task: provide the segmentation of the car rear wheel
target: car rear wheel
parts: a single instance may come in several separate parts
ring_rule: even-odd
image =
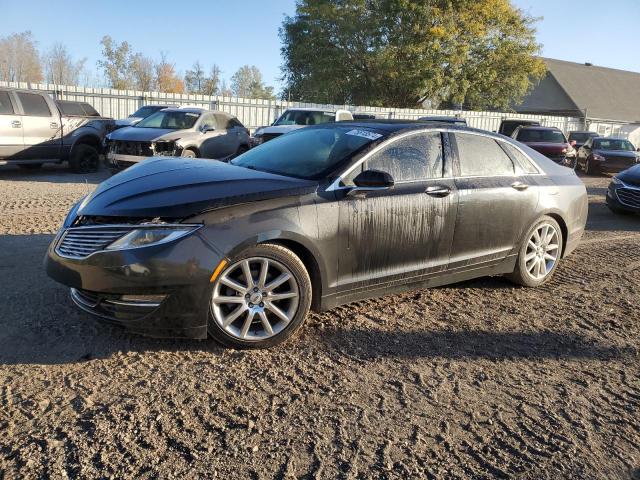
[[[99,165],[99,154],[96,148],[87,144],[81,144],[74,147],[69,160],[69,166],[73,173],[85,173],[98,171]]]
[[[182,153],[182,155],[180,156],[187,158],[197,158],[197,155],[195,151],[190,149],[185,149]]]
[[[515,271],[505,277],[517,284],[529,287],[535,287],[543,284],[551,278],[556,269],[561,256],[563,241],[562,232],[558,224],[553,218],[546,216],[541,219],[528,231],[524,241],[520,248]]]
[[[267,348],[282,343],[297,331],[304,322],[311,304],[311,283],[308,272],[300,259],[288,249],[276,244],[261,244],[247,250],[237,257],[222,272],[213,284],[210,302],[209,334],[223,345],[239,348]]]

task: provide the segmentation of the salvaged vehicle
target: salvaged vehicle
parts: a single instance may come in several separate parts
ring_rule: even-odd
[[[498,133],[506,136],[511,137],[515,129],[521,126],[540,126],[540,122],[536,120],[514,119],[503,119],[500,124],[498,131]]]
[[[620,172],[640,162],[640,155],[632,143],[625,139],[610,137],[597,137],[588,139],[584,145],[579,149],[577,155],[576,168],[581,169],[587,174],[610,173],[615,173]]]
[[[46,254],[48,276],[70,287],[73,301],[83,310],[149,335],[204,338],[209,334],[227,346],[254,348],[273,346],[288,338],[302,325],[310,308],[322,311],[347,302],[413,289],[442,285],[487,275],[505,275],[517,284],[534,287],[550,280],[560,260],[575,249],[583,232],[588,211],[586,189],[573,170],[558,165],[528,147],[501,136],[469,128],[419,122],[343,122],[300,129],[251,150],[228,163],[212,161],[172,159],[151,160],[108,179],[72,208]]]
[[[169,105],[155,104],[153,105],[145,105],[141,107],[133,113],[124,119],[119,119],[115,121],[116,127],[119,128],[134,125],[138,123],[142,120],[155,113],[166,108],[178,107],[175,105]]]
[[[293,109],[287,109],[271,126],[265,127],[260,127],[256,129],[251,140],[252,146],[256,146],[292,131],[308,126],[344,121],[350,121],[354,120],[352,113],[346,110],[329,111],[312,108],[297,108]]]
[[[153,156],[179,156],[193,158],[228,159],[241,154],[249,149],[249,132],[236,118],[226,113],[195,108],[168,108],[159,111],[142,120],[135,125],[116,130],[107,137],[107,155],[112,171],[119,171]]]
[[[571,144],[566,138],[561,130],[553,127],[527,126],[523,126],[515,129],[511,137],[539,152],[557,163],[563,164],[567,166],[575,165],[576,151]]]
[[[613,177],[606,194],[606,202],[609,208],[615,213],[640,213],[640,165],[636,165],[619,173]]]
[[[99,166],[99,156],[104,138],[114,127],[114,121],[100,116],[98,112],[85,102],[55,101],[45,92],[4,88],[0,88],[0,164],[15,164],[23,168],[32,169],[41,167],[43,163],[61,163],[67,161],[72,171],[80,173],[96,170]]]

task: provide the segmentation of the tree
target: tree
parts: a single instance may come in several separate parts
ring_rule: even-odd
[[[109,35],[105,35],[101,41],[103,59],[98,61],[98,66],[102,68],[111,88],[118,89],[131,89],[133,84],[130,73],[130,65],[131,49],[130,45],[125,41],[119,44],[115,43]]]
[[[205,80],[203,86],[202,93],[206,95],[218,95],[220,90],[219,87],[221,76],[221,69],[215,64],[211,67],[209,75]]]
[[[167,60],[166,52],[161,53],[161,60],[155,65],[156,75],[156,84],[159,91],[167,93],[184,93],[184,83],[177,75],[175,71],[175,66]]]
[[[259,98],[268,99],[273,98],[273,87],[268,87],[264,84],[260,70],[255,66],[244,65],[231,77],[231,90],[235,96],[249,98]]]
[[[191,69],[185,72],[184,80],[184,84],[187,91],[191,93],[196,93],[201,94],[206,80],[205,73],[199,61],[196,61],[193,65]]]
[[[36,43],[33,39],[30,31],[26,31],[21,33],[14,33],[5,37],[0,37],[0,80],[14,82],[32,82],[36,83],[43,80],[42,68],[37,50]]]
[[[129,75],[132,81],[133,86],[136,90],[145,91],[150,91],[154,90],[156,86],[155,69],[155,62],[150,58],[145,56],[140,53],[136,53],[130,57],[128,64]]]
[[[56,42],[50,50],[43,55],[43,61],[46,73],[45,77],[47,82],[62,85],[78,85],[86,62],[86,57],[75,62],[64,45]]]
[[[414,107],[428,99],[437,105],[462,104],[471,109],[506,108],[523,97],[527,92],[545,73],[544,63],[535,56],[541,50],[535,39],[534,19],[512,6],[509,0],[298,0],[295,16],[286,18],[280,30],[284,63],[282,69],[287,91],[296,99],[326,103],[345,103],[403,107]]]

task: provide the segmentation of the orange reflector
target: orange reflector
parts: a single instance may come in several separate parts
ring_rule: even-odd
[[[213,283],[228,263],[226,259],[223,259],[218,265],[215,269],[210,279],[210,283]]]

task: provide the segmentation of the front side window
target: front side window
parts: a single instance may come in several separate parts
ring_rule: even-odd
[[[477,135],[455,133],[455,139],[457,145],[461,176],[480,176],[513,175],[515,174],[514,164],[505,152],[493,138]]]
[[[300,129],[278,137],[250,150],[231,162],[234,165],[257,170],[305,179],[315,179],[324,178],[330,173],[334,171],[352,156],[374,142],[382,140],[385,134],[374,129],[370,129],[336,126],[331,127]]]
[[[443,165],[443,152],[441,136],[439,132],[430,132],[412,134],[392,142],[374,154],[367,160],[365,169],[374,169],[388,172],[396,182],[415,181],[442,177]]]
[[[282,116],[274,123],[275,126],[288,125],[299,125],[303,126],[310,125],[314,125],[326,123],[335,122],[335,113],[330,112],[295,110],[289,110],[284,112]]]
[[[31,116],[51,117],[51,112],[46,101],[41,95],[21,92],[17,92],[18,97],[23,108],[24,115]]]
[[[14,111],[13,106],[10,100],[8,92],[4,91],[0,91],[0,114],[14,114]]]
[[[200,113],[179,111],[160,111],[142,120],[134,126],[137,128],[149,128],[172,129],[187,129],[192,128],[200,116]]]

